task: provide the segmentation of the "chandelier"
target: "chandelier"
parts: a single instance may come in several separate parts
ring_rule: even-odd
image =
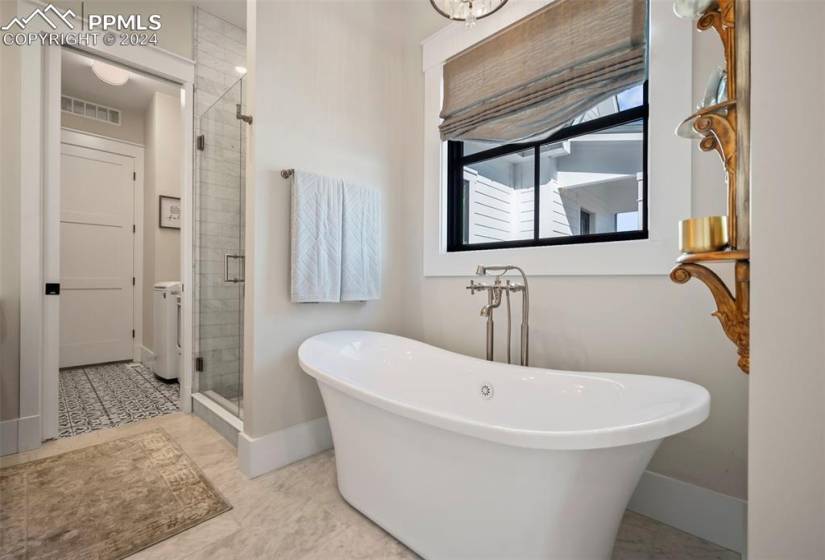
[[[503,5],[507,3],[507,0],[430,0],[433,7],[438,13],[447,18],[453,20],[465,21],[468,27],[473,26],[477,20],[490,15],[500,9]]]

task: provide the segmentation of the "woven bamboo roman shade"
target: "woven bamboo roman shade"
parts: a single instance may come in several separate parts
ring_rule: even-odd
[[[547,133],[565,124],[603,100],[646,79],[646,0],[557,0],[551,4],[448,60],[444,68],[444,98],[440,128],[442,140],[472,140],[512,142]]]

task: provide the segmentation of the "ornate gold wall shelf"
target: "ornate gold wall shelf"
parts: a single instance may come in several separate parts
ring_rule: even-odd
[[[750,286],[749,261],[741,260],[735,263],[735,295],[731,293],[727,286],[715,273],[705,266],[694,262],[686,262],[678,264],[670,273],[670,277],[675,283],[684,284],[692,278],[696,278],[703,282],[709,289],[716,303],[717,309],[713,314],[719,320],[726,335],[737,347],[739,356],[738,365],[744,373],[749,373],[749,298]]]
[[[736,345],[739,356],[738,365],[743,372],[749,373],[749,339],[750,263],[749,245],[750,235],[749,212],[749,91],[750,84],[749,0],[716,0],[698,17],[697,28],[701,31],[714,29],[720,37],[724,51],[727,74],[727,101],[702,108],[685,120],[699,139],[699,147],[704,151],[715,151],[719,155],[726,174],[728,232],[730,249],[716,252],[685,254],[680,256],[670,274],[672,280],[681,285],[696,277],[707,286],[715,301],[717,310],[712,314],[719,320],[726,335]],[[702,263],[720,263],[733,262],[735,269],[735,284],[733,294],[716,273]]]
[[[693,131],[700,137],[699,146],[702,151],[716,151],[726,172],[728,235],[729,241],[732,248],[738,246],[737,192],[736,186],[737,152],[737,123],[736,100],[730,100],[721,103],[709,106],[698,111],[689,117],[684,122],[691,122]]]
[[[739,261],[744,260],[749,260],[749,251],[745,250],[727,250],[723,251],[719,251],[703,253],[682,254],[677,260],[677,263],[715,262]]]

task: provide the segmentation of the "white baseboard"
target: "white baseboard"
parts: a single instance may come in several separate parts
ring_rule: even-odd
[[[26,451],[40,447],[41,443],[41,436],[40,415],[32,416],[7,420],[0,422],[0,456]]]
[[[139,345],[139,355],[140,359],[139,361],[145,365],[149,366],[153,364],[156,357],[155,353],[144,345]]]
[[[241,471],[248,477],[253,478],[323,451],[332,448],[332,438],[327,417],[323,417],[304,423],[300,424],[256,438],[251,437],[243,432],[239,434],[238,443],[238,454]]]
[[[646,516],[716,544],[744,555],[746,550],[747,502],[743,500],[649,471],[645,471],[631,500],[628,509]]]
[[[0,421],[0,456],[12,454],[18,452],[18,419],[12,419],[10,420]]]
[[[743,500],[649,471],[645,471],[629,504],[629,509],[728,549],[745,554],[746,542],[747,502]],[[238,454],[241,471],[246,475],[253,478],[333,447],[332,439],[327,417],[317,419],[254,439],[241,431],[238,438]]]
[[[41,417],[37,415],[21,418],[19,420],[18,443],[18,451],[21,452],[38,448],[42,445],[41,428]]]

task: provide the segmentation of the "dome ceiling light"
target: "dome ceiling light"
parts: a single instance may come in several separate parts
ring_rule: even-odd
[[[129,71],[119,67],[99,61],[94,61],[91,66],[93,73],[102,81],[110,85],[117,86],[123,86],[129,79]]]
[[[452,20],[465,21],[468,27],[473,26],[477,20],[488,16],[497,11],[508,2],[506,0],[430,0],[433,7],[438,13],[447,18]]]

